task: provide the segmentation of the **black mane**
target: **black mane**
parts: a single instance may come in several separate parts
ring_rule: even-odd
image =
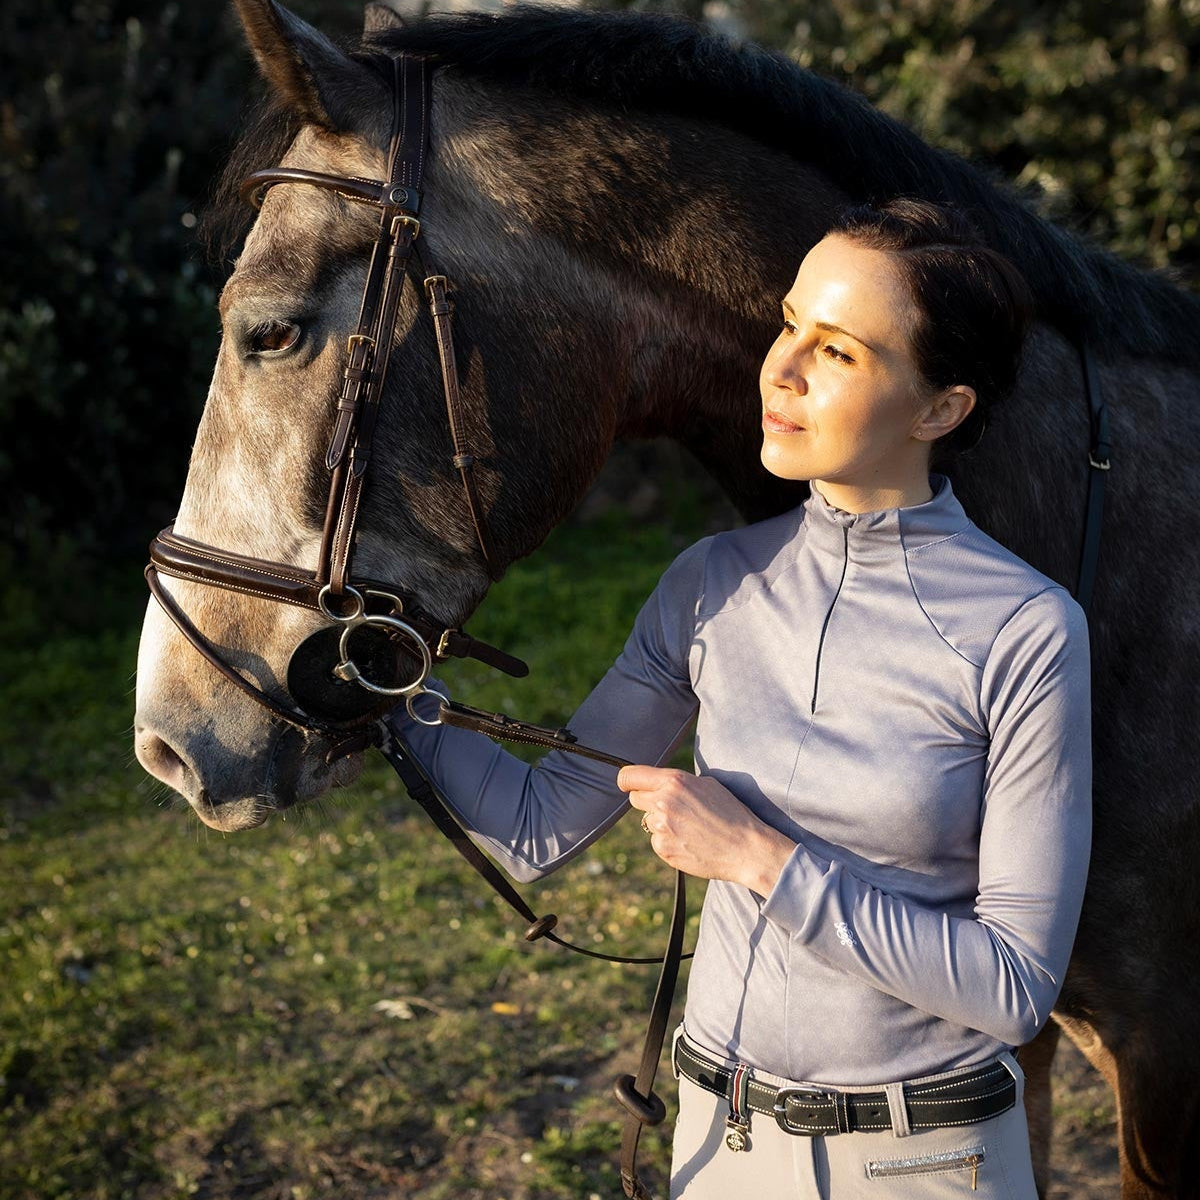
[[[300,130],[301,122],[295,114],[278,103],[260,82],[245,107],[240,129],[222,170],[200,212],[197,234],[210,266],[222,280],[228,275],[232,256],[238,251],[254,219],[255,211],[240,195],[240,186],[245,177],[253,171],[278,164]]]
[[[997,171],[931,145],[902,123],[873,107],[861,94],[752,43],[737,44],[688,19],[671,15],[575,10],[518,5],[503,12],[439,15],[381,34],[371,45],[386,52],[413,51],[464,73],[649,111],[664,111],[725,124],[761,142],[816,164],[856,200],[877,201],[905,193],[959,204],[1022,269],[1038,299],[1042,315],[1070,334],[1086,332],[1101,354],[1112,345],[1132,355],[1157,356],[1180,364],[1200,366],[1200,298],[1184,291],[1177,273],[1128,263],[1088,240],[1086,234],[1039,220],[1027,199]]]
[[[872,106],[863,95],[752,43],[737,44],[689,19],[673,15],[560,9],[520,4],[499,13],[443,14],[376,34],[358,57],[382,69],[381,57],[405,51],[423,54],[447,69],[495,81],[597,100],[621,108],[672,113],[724,124],[760,142],[816,165],[856,201],[877,202],[895,195],[916,195],[961,205],[995,246],[1019,264],[1038,300],[1040,315],[1070,336],[1086,334],[1102,357],[1111,346],[1132,356],[1154,357],[1187,366],[1200,366],[1200,298],[1184,289],[1178,272],[1129,263],[1092,242],[1084,232],[1040,219],[1027,198],[995,169],[930,145],[905,125]],[[234,195],[236,179],[258,164],[254,157],[288,136],[286,118],[276,110],[248,130],[206,216],[206,226],[223,249],[245,224],[245,213]]]

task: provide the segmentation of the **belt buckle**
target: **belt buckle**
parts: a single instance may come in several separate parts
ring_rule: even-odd
[[[786,1133],[804,1136],[822,1136],[842,1131],[843,1122],[838,1103],[840,1093],[834,1090],[809,1087],[790,1086],[779,1089],[772,1104],[772,1111],[778,1125]],[[835,1128],[831,1130],[812,1131],[794,1125],[788,1120],[786,1106],[788,1100],[801,1097],[831,1103]]]

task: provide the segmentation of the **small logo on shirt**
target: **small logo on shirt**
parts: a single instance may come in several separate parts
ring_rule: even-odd
[[[858,945],[857,941],[846,922],[838,922],[835,927],[835,930],[839,943],[847,947],[853,947]]]

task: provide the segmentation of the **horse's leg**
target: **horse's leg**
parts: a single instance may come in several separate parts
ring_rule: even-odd
[[[1020,1048],[1020,1065],[1026,1076],[1026,1084],[1024,1101],[1029,1132],[1034,1175],[1039,1197],[1044,1200],[1048,1194],[1050,1182],[1050,1160],[1052,1133],[1051,1067],[1061,1032],[1057,1023],[1051,1019],[1034,1040]]]
[[[1127,1037],[1111,1038],[1084,1021],[1060,1017],[1065,1032],[1112,1086],[1117,1103],[1122,1200],[1200,1200],[1200,1048],[1183,1015],[1168,1005],[1170,1011],[1139,1014]]]

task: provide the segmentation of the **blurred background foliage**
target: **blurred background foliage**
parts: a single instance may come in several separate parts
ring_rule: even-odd
[[[215,299],[223,269],[204,262],[195,237],[196,217],[248,104],[258,103],[251,66],[228,6],[139,0],[7,0],[0,12],[0,480],[9,556],[69,559],[132,554],[173,514],[217,346]],[[1200,69],[1200,0],[665,0],[627,6],[681,11],[735,37],[749,37],[790,54],[799,64],[850,85],[931,141],[998,167],[1027,189],[1042,211],[1147,267],[1170,267],[1180,282],[1194,282],[1200,258]],[[362,23],[358,0],[295,0],[294,9],[338,39],[353,39]]]

